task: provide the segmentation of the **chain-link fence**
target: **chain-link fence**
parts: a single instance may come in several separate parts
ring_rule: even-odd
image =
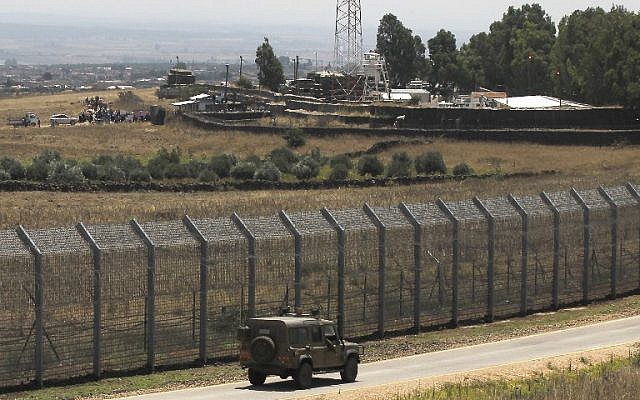
[[[196,364],[236,356],[235,328],[248,317],[273,315],[286,306],[306,310],[317,308],[325,318],[336,319],[345,337],[363,337],[445,324],[457,325],[462,320],[495,319],[635,292],[640,289],[640,197],[636,186],[629,186],[514,197],[403,205],[397,207],[333,210],[244,218],[236,214],[228,218],[142,223],[72,227],[29,231],[23,228],[0,232],[0,388],[143,370],[152,372],[156,367]]]

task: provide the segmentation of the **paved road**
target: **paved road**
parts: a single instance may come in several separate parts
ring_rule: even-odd
[[[283,381],[278,378],[270,378],[265,386],[256,389],[246,382],[172,392],[154,394],[128,398],[138,400],[175,400],[179,399],[198,400],[212,400],[216,399],[231,400],[239,399],[264,400],[287,399],[317,394],[323,394],[369,387],[421,378],[431,377],[526,361],[594,349],[615,346],[640,340],[640,316],[588,326],[475,346],[361,365],[357,383],[341,384],[339,374],[330,374],[315,378],[313,388],[306,391],[295,391],[291,380]]]

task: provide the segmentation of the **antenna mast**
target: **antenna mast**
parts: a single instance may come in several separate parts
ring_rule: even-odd
[[[336,25],[335,40],[334,59],[335,67],[342,70],[349,75],[357,74],[358,70],[360,69],[363,55],[362,22],[361,4],[360,0],[337,0],[336,15]]]

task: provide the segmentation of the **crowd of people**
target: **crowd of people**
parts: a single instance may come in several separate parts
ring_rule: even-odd
[[[150,113],[147,111],[140,110],[132,112],[118,109],[112,109],[109,104],[100,97],[96,96],[91,98],[85,98],[84,103],[85,108],[79,116],[78,122],[101,123],[123,123],[144,122],[150,120]]]

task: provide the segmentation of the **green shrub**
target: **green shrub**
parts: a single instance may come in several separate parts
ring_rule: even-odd
[[[309,156],[315,160],[319,165],[326,165],[329,160],[329,158],[323,155],[318,147],[315,147],[309,154]]]
[[[194,179],[199,177],[202,171],[210,169],[208,163],[200,160],[191,160],[185,165],[187,172],[187,176]]]
[[[405,152],[400,152],[393,155],[391,164],[390,164],[387,172],[387,176],[394,177],[406,177],[410,176],[413,162],[410,156]]]
[[[282,136],[286,141],[288,147],[293,148],[298,148],[304,146],[306,143],[306,138],[303,131],[298,128],[294,129],[290,129]]]
[[[282,174],[280,170],[276,166],[276,165],[269,161],[263,163],[261,167],[256,170],[254,177],[257,180],[261,180],[265,181],[276,182],[280,181]]]
[[[8,181],[12,179],[10,173],[3,169],[0,169],[0,182],[4,181]]]
[[[255,154],[251,154],[251,155],[247,157],[244,161],[246,162],[250,162],[255,164],[257,168],[260,168],[262,166],[263,162],[261,158],[259,156]]]
[[[93,161],[93,164],[97,165],[101,165],[114,164],[115,162],[114,158],[112,156],[108,155],[99,155],[101,156],[94,157],[92,161]]]
[[[363,155],[358,162],[357,168],[359,175],[365,176],[366,175],[376,176],[381,175],[384,171],[384,167],[383,163],[379,160],[377,156],[373,155]]]
[[[147,169],[151,177],[156,180],[161,180],[165,178],[165,174],[166,162],[161,160],[156,159],[152,159],[148,161]]]
[[[464,163],[460,163],[454,167],[452,173],[456,176],[467,176],[471,175],[475,172],[474,171],[468,164]]]
[[[308,180],[317,177],[320,171],[320,165],[315,159],[310,156],[306,156],[292,169],[292,173],[300,180]]]
[[[254,83],[245,76],[242,76],[235,82],[236,86],[241,88],[248,89],[253,89],[254,87]]]
[[[127,156],[117,155],[114,160],[115,165],[124,172],[127,177],[131,177],[130,176],[133,171],[143,168],[141,162],[137,159],[131,156]]]
[[[61,157],[60,153],[54,150],[45,150],[34,157],[31,165],[27,168],[26,173],[27,177],[32,180],[41,181],[45,181],[48,179],[50,168],[50,163],[61,161]]]
[[[415,166],[417,173],[424,174],[447,174],[447,168],[443,157],[441,153],[435,151],[431,151],[418,156],[415,161]]]
[[[348,177],[349,170],[346,165],[342,164],[336,164],[332,169],[329,179],[333,181],[340,180],[346,180]]]
[[[237,180],[250,180],[254,177],[256,172],[256,168],[255,164],[248,162],[240,162],[231,169],[230,173],[231,177]]]
[[[330,162],[330,167],[334,168],[338,165],[343,165],[349,170],[353,168],[353,162],[351,158],[347,155],[346,154],[342,154],[334,157]]]
[[[79,165],[82,171],[82,172],[86,179],[92,180],[96,180],[98,177],[98,168],[94,163],[90,162],[84,162]]]
[[[231,169],[238,164],[238,160],[234,155],[230,154],[220,154],[211,158],[209,164],[209,168],[214,172],[221,178],[225,178],[230,176]]]
[[[52,183],[65,184],[73,184],[82,183],[86,180],[84,176],[80,167],[76,165],[69,165],[62,161],[55,161],[50,164],[50,168],[49,173],[47,177],[47,181]]]
[[[125,172],[113,164],[108,164],[104,165],[97,165],[97,179],[102,181],[113,182],[123,182],[127,180]]]
[[[189,176],[189,172],[186,165],[182,164],[177,164],[171,163],[166,166],[165,171],[165,179],[184,179]]]
[[[137,168],[139,169],[134,169],[129,172],[129,180],[133,182],[149,182],[151,181],[151,177],[147,169],[143,168]]]
[[[9,174],[11,180],[19,180],[24,179],[26,172],[25,168],[23,166],[20,162],[16,160],[11,158],[5,157],[0,160],[0,169],[4,170],[5,172]]]
[[[293,165],[297,160],[296,155],[290,150],[286,148],[279,148],[272,150],[269,156],[269,160],[276,165],[276,166],[281,172],[286,173],[291,172]]]
[[[198,180],[201,182],[205,183],[209,183],[214,182],[219,180],[220,178],[215,172],[210,169],[203,169],[198,176]]]
[[[175,148],[170,151],[163,147],[158,152],[155,157],[157,159],[163,160],[171,164],[177,164],[181,162],[181,158],[182,152],[179,147]]]

